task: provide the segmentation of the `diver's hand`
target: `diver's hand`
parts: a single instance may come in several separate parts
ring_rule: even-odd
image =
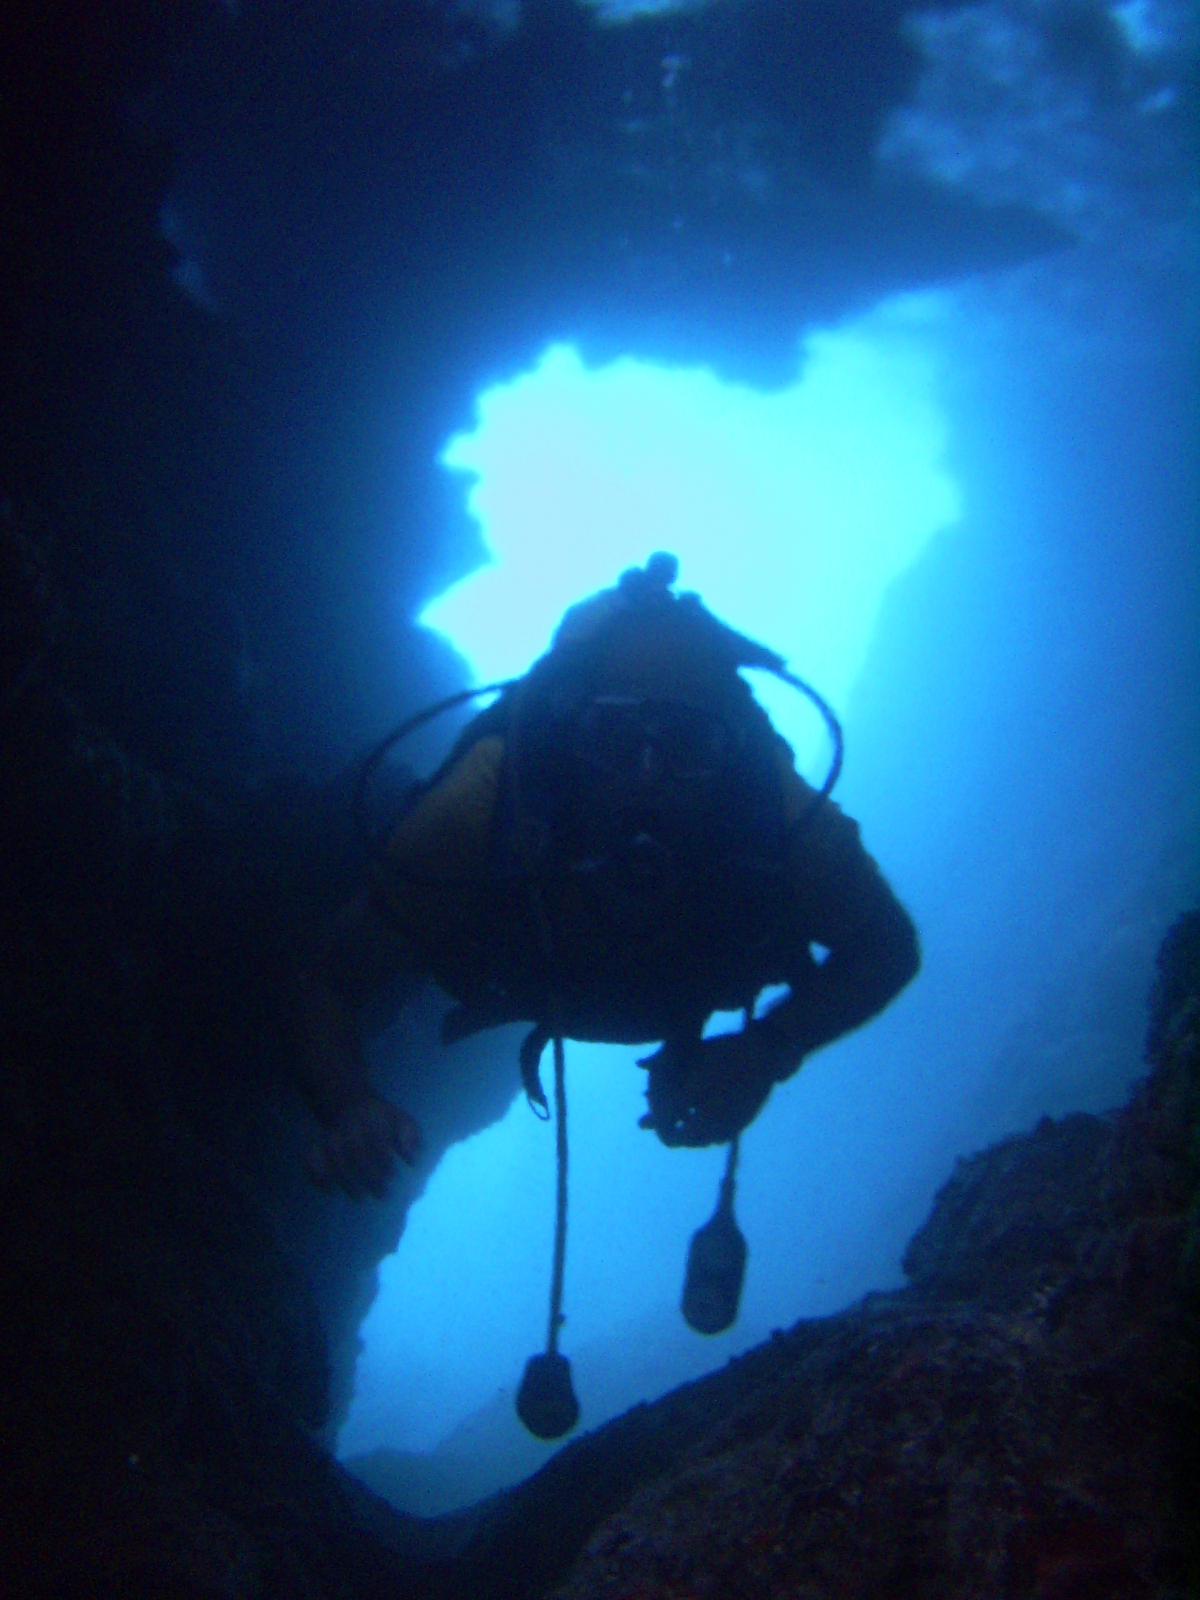
[[[309,1154],[307,1166],[312,1179],[320,1188],[340,1187],[351,1199],[361,1199],[365,1194],[378,1199],[384,1198],[397,1156],[411,1166],[416,1160],[423,1140],[415,1119],[390,1102],[371,1092],[353,1101],[325,1130]]]
[[[651,1069],[647,1095],[650,1109],[638,1125],[656,1130],[661,1141],[668,1146],[698,1147],[729,1142],[756,1118],[776,1081],[795,1068],[795,1061],[786,1061],[775,1036],[752,1023],[749,1029],[696,1042],[684,1051],[669,1042],[640,1064]]]

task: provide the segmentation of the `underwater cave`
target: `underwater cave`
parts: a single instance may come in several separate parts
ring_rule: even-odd
[[[1200,601],[1195,7],[1177,0],[991,0],[918,9],[896,0],[445,0],[123,4],[12,9],[2,26],[10,199],[4,237],[0,578],[7,840],[4,889],[5,1561],[31,1595],[620,1597],[825,1595],[1182,1596],[1195,1581],[1196,1075]],[[514,1025],[443,1045],[449,1001],[430,976],[395,973],[357,1010],[374,1091],[417,1119],[425,1143],[376,1199],[313,1184],[314,1109],[296,1038],[297,975],[372,870],[353,804],[363,755],[426,704],[529,669],[568,610],[660,550],[722,622],[776,651],[831,704],[846,742],[834,795],[920,933],[922,972],[883,1012],[806,1056],[739,1137],[737,1215],[750,1251],[737,1321],[705,1337],[679,1315],[687,1241],[714,1207],[724,1148],[670,1149],[647,1128],[643,1046],[566,1040],[572,1171],[562,1330],[583,1417],[565,1440],[532,1439],[513,1410],[523,1362],[544,1339],[554,1231],[554,1132],[525,1105]],[[812,705],[756,670],[744,674],[816,789],[830,762],[829,730]],[[406,742],[376,796],[394,820],[465,728],[463,709]]]

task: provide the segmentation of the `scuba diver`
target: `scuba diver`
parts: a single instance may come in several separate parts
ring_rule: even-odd
[[[369,1080],[354,1013],[376,992],[404,972],[431,975],[456,1003],[442,1026],[446,1044],[501,1023],[529,1022],[520,1065],[529,1100],[545,1109],[537,1064],[552,1039],[560,1077],[562,1038],[651,1046],[644,1126],[671,1147],[730,1143],[755,1119],[775,1084],[793,1075],[807,1056],[878,1014],[917,973],[920,958],[914,925],[860,841],[858,826],[827,797],[840,765],[840,730],[818,695],[787,673],[780,658],[719,622],[694,595],[673,593],[678,562],[659,553],[612,588],[568,610],[547,653],[466,726],[444,763],[379,849],[371,883],[336,919],[299,984],[296,1008],[303,1087],[323,1130],[309,1162],[314,1180],[355,1197],[383,1195],[396,1158],[412,1163],[421,1139],[414,1119],[376,1093]],[[771,670],[811,696],[828,720],[838,752],[823,789],[808,785],[741,674],[743,667]],[[742,1009],[743,1031],[703,1037],[711,1013]],[[411,721],[370,757],[363,781],[387,747],[451,701]],[[783,986],[785,998],[755,1014],[762,991]]]

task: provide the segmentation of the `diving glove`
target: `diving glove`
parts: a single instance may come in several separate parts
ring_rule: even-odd
[[[638,1125],[655,1130],[664,1145],[699,1147],[729,1142],[756,1118],[775,1083],[795,1070],[796,1063],[782,1051],[777,1035],[753,1022],[748,1029],[682,1045],[668,1040],[657,1052],[639,1063],[650,1071],[647,1095],[649,1109]]]

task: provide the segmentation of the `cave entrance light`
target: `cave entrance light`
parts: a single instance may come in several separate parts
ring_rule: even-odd
[[[474,479],[468,498],[493,559],[427,606],[420,620],[448,638],[484,681],[520,674],[543,649],[568,604],[614,582],[622,569],[663,548],[680,556],[680,587],[697,591],[718,616],[777,650],[836,707],[842,707],[863,661],[883,593],[936,531],[957,517],[956,491],[941,462],[945,431],[934,392],[934,363],[913,329],[914,312],[893,312],[843,330],[810,335],[800,381],[773,395],[722,383],[706,369],[661,369],[627,359],[590,372],[568,345],[550,348],[535,370],[480,397],[478,428],[453,439],[441,459]],[[804,760],[819,756],[823,732],[818,717],[786,689],[761,676],[754,686]]]

